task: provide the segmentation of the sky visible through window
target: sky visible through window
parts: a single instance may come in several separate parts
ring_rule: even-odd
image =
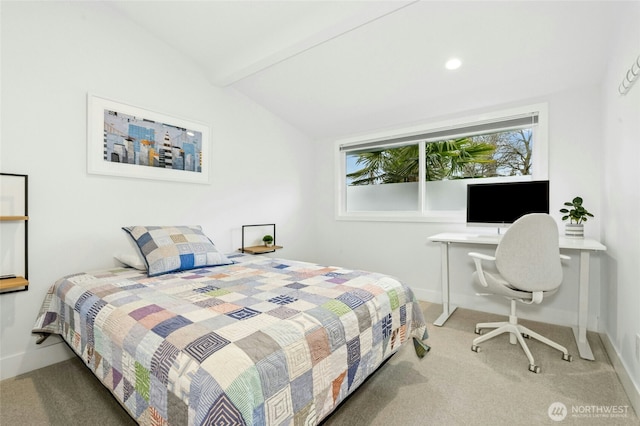
[[[358,166],[356,165],[358,158],[356,155],[351,155],[347,154],[346,157],[346,173],[347,175],[357,170],[358,170]],[[353,180],[347,177],[346,180],[346,185],[350,185]]]

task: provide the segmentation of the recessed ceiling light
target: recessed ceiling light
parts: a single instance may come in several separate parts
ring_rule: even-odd
[[[449,70],[453,70],[458,69],[461,65],[461,60],[457,58],[451,58],[446,62],[445,67]]]

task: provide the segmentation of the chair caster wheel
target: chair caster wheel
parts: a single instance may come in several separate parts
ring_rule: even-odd
[[[475,334],[481,335],[482,334],[482,330],[478,328],[475,329]]]
[[[540,373],[541,370],[540,367],[532,364],[530,364],[528,369],[532,372],[537,374]]]
[[[480,351],[480,347],[476,345],[472,345],[471,350],[477,353],[481,352]]]
[[[524,333],[522,333],[522,337],[528,339],[530,339],[530,336],[528,334]]]
[[[570,362],[572,362],[573,359],[572,355],[568,354],[563,354],[562,357],[563,360]]]

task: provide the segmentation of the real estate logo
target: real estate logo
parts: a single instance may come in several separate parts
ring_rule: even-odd
[[[566,418],[567,414],[567,407],[563,403],[559,402],[554,402],[549,406],[548,411],[548,415],[550,419],[557,422],[562,421]]]
[[[592,418],[611,419],[628,417],[628,410],[629,406],[625,405],[610,405],[606,406],[586,405],[571,405],[570,413],[566,406],[566,405],[560,402],[553,402],[548,409],[548,415],[551,420],[558,422],[562,421],[569,415],[574,418]]]

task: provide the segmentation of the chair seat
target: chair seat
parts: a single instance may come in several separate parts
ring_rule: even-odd
[[[488,285],[487,290],[491,293],[504,296],[509,299],[517,299],[526,303],[530,303],[533,299],[533,292],[518,289],[514,287],[500,276],[500,274],[483,271],[484,276]],[[544,297],[552,294],[556,292],[557,288],[556,289],[542,292]],[[473,279],[478,283],[480,282],[477,270],[473,275]]]

